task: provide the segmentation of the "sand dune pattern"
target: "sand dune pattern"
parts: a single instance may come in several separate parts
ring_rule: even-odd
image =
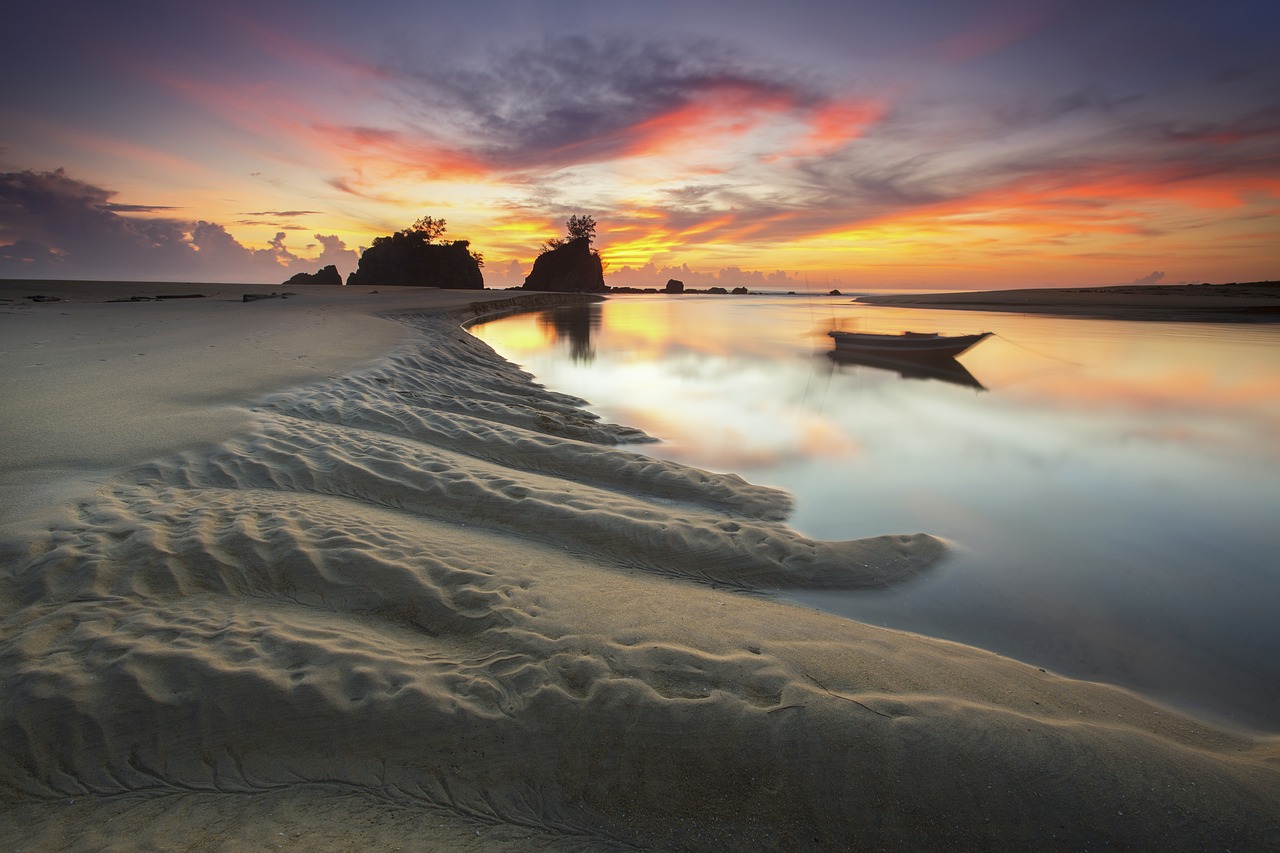
[[[880,587],[926,571],[944,552],[940,541],[918,533],[847,542],[812,542],[786,527],[787,494],[617,448],[649,437],[593,418],[577,399],[548,391],[461,329],[458,313],[405,315],[419,337],[372,369],[255,402],[256,428],[220,445],[176,454],[133,469],[76,504],[43,543],[8,544],[0,657],[0,774],[10,818],[0,835],[12,849],[85,846],[201,839],[208,849],[266,848],[285,834],[312,850],[395,843],[406,849],[872,849],[1157,846],[1174,849],[1280,844],[1280,751],[1275,738],[1219,731],[1110,688],[1066,680],[976,649],[890,632],[780,604],[759,593],[786,587]]]

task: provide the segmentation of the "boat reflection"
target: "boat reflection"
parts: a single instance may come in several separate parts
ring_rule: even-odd
[[[838,349],[826,353],[830,359],[839,364],[848,364],[895,372],[903,378],[928,380],[932,379],[984,391],[986,387],[963,365],[953,357],[924,354],[912,354],[898,353],[891,357],[877,354]]]

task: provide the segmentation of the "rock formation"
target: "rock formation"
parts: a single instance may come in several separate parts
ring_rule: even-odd
[[[558,247],[543,253],[535,260],[532,270],[522,285],[522,289],[549,292],[604,292],[608,290],[604,280],[600,256],[591,250],[589,236],[569,240]]]
[[[376,239],[371,247],[362,253],[357,270],[347,278],[347,285],[389,285],[422,286],[446,289],[483,289],[484,284],[479,261],[469,250],[469,241],[461,240],[439,244],[431,243],[417,233],[410,231]]]
[[[299,273],[282,283],[288,285],[304,285],[308,284],[327,285],[342,285],[342,279],[336,267],[330,263],[314,274],[306,273]]]
[[[672,294],[680,294],[684,292],[685,288],[684,284],[682,281],[674,279],[669,279],[665,287],[665,293]]]

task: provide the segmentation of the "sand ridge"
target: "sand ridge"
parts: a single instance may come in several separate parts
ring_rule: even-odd
[[[74,502],[40,536],[5,540],[0,657],[0,779],[10,791],[0,837],[12,849],[62,849],[95,843],[238,849],[282,837],[316,851],[393,843],[406,849],[978,849],[1273,846],[1280,838],[1280,744],[1275,737],[1219,730],[1112,688],[1072,681],[975,649],[862,625],[770,601],[767,591],[785,585],[881,585],[930,569],[943,544],[923,534],[844,543],[811,542],[785,527],[786,494],[609,446],[644,437],[590,416],[575,399],[549,391],[458,328],[470,309],[406,316],[413,337],[373,367],[257,398],[241,434],[134,465]]]

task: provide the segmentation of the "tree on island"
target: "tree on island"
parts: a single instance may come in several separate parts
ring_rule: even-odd
[[[542,244],[542,252],[535,260],[532,270],[522,285],[522,289],[557,292],[601,292],[609,290],[603,279],[603,263],[598,251],[590,247],[598,225],[592,216],[575,214],[566,221],[567,238],[551,238]]]
[[[588,245],[594,240],[597,224],[593,217],[586,215],[573,215],[566,222],[567,238],[552,238],[544,242],[541,248],[544,253],[561,247],[574,240],[585,238]],[[598,250],[592,250],[598,255]]]
[[[442,237],[446,230],[446,220],[442,218],[436,219],[430,216],[423,216],[414,222],[410,228],[397,232],[397,236],[415,236],[427,243]],[[375,246],[378,240],[385,240],[389,238],[383,237],[375,239]]]
[[[436,243],[446,232],[446,220],[423,215],[410,226],[391,235],[378,237],[361,255],[357,271],[348,276],[347,285],[400,285],[436,287],[450,289],[483,289],[483,254],[469,250],[469,240],[458,240]]]

